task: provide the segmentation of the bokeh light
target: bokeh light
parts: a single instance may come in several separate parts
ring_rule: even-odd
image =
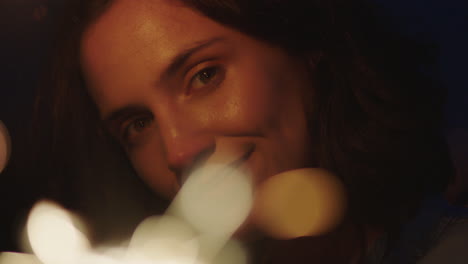
[[[314,236],[323,234],[329,232],[340,223],[344,215],[346,207],[346,200],[345,187],[338,178],[326,170],[308,168],[293,170],[278,174],[265,181],[259,188],[256,195],[256,202],[254,212],[255,223],[264,231],[268,234],[276,238],[283,239],[288,239],[306,236]]]
[[[0,264],[43,264],[36,256],[29,254],[25,254],[9,252],[2,252],[4,253],[0,253]]]
[[[139,225],[130,239],[128,245],[122,246],[102,248],[93,248],[84,231],[84,225],[79,219],[55,203],[48,201],[43,201],[36,204],[31,211],[26,226],[26,233],[30,247],[35,255],[5,255],[3,264],[21,263],[14,259],[35,259],[44,264],[177,264],[247,264],[247,254],[240,242],[232,241],[231,237],[248,216],[251,210],[253,201],[253,189],[250,176],[238,167],[233,167],[222,165],[207,165],[195,171],[191,174],[170,206],[165,215],[147,218]]]
[[[157,216],[151,217],[142,222],[137,228],[134,233],[130,243],[126,258],[126,262],[131,263],[148,261],[148,263],[196,264],[199,253],[199,242],[193,230],[184,222],[173,216],[166,215],[164,216]]]
[[[92,248],[90,243],[82,229],[83,225],[80,220],[55,203],[48,201],[41,201],[34,206],[30,213],[26,226],[27,235],[31,249],[35,255],[30,254],[2,253],[0,260],[0,264],[34,264],[38,263],[47,264],[235,264],[247,264],[247,255],[241,244],[235,241],[230,241],[230,236],[223,237],[216,233],[203,234],[183,218],[171,214],[149,217],[138,226],[127,245],[110,247]]]
[[[46,201],[42,201],[34,206],[29,216],[26,227],[30,245],[34,253],[43,263],[50,264],[76,263],[76,261],[83,258],[90,250],[90,243],[84,233],[82,233],[74,223],[78,223],[79,220],[75,218],[55,203]]]
[[[248,258],[247,251],[244,247],[243,244],[238,241],[234,240],[229,240],[225,245],[212,262],[214,264],[247,264],[248,262]]]
[[[193,226],[198,232],[211,235],[215,237],[230,237],[246,219],[250,213],[253,202],[253,189],[250,177],[245,171],[235,167],[230,167],[215,164],[202,167],[196,170],[190,175],[175,199],[171,208],[171,213],[180,216]]]

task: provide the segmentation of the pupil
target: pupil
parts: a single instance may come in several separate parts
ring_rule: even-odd
[[[201,78],[202,76],[202,81],[205,82],[212,78],[216,71],[216,69],[215,68],[212,68],[208,69],[204,71],[203,72]]]
[[[141,120],[140,119],[137,123],[137,125],[140,129],[141,128],[145,127],[145,121]]]

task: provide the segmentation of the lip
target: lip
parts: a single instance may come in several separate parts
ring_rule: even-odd
[[[255,145],[253,145],[249,147],[247,151],[246,151],[238,158],[225,164],[222,168],[230,169],[237,168],[243,165],[251,156],[255,149]],[[177,175],[177,179],[180,186],[184,186],[183,185],[195,168],[208,165],[207,164],[207,160],[209,159],[207,159],[199,166],[192,166],[192,168],[186,173],[182,175]]]

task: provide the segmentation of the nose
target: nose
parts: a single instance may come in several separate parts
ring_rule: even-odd
[[[185,173],[190,172],[193,167],[207,159],[215,150],[215,144],[198,144],[202,142],[191,141],[184,145],[176,145],[178,146],[171,145],[168,149],[167,153],[168,168],[180,179]]]
[[[190,170],[193,166],[209,157],[215,151],[215,142],[214,138],[204,126],[195,120],[191,120],[190,116],[184,115],[182,119],[171,114],[171,118],[166,118],[160,121],[158,125],[159,127],[162,143],[165,153],[168,168],[174,172],[179,179],[185,173]]]

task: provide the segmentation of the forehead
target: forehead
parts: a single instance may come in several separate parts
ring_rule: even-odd
[[[89,53],[97,49],[102,49],[99,44],[104,44],[105,48],[112,50],[113,46],[107,45],[113,42],[119,44],[118,48],[129,48],[133,51],[137,51],[141,46],[154,44],[155,40],[159,45],[170,44],[172,43],[168,40],[177,35],[181,40],[189,40],[194,38],[203,31],[213,30],[214,23],[210,23],[209,19],[198,14],[178,1],[172,0],[117,0],[112,3],[111,7],[98,18],[95,23],[90,26],[83,36],[82,48]],[[192,30],[198,28],[195,32]],[[171,46],[165,46],[166,49]],[[207,30],[199,30],[205,28]]]
[[[119,97],[108,99],[113,94],[117,94],[120,88],[132,86],[145,86],[155,81],[153,77],[160,73],[170,60],[182,50],[189,48],[198,42],[215,37],[225,35],[229,30],[190,9],[178,1],[170,0],[118,0],[113,3],[108,10],[87,29],[83,36],[81,46],[81,58],[86,78],[91,88],[91,93],[100,106],[110,101],[114,104],[118,104]],[[100,88],[113,86],[113,93],[109,94],[106,89]]]

